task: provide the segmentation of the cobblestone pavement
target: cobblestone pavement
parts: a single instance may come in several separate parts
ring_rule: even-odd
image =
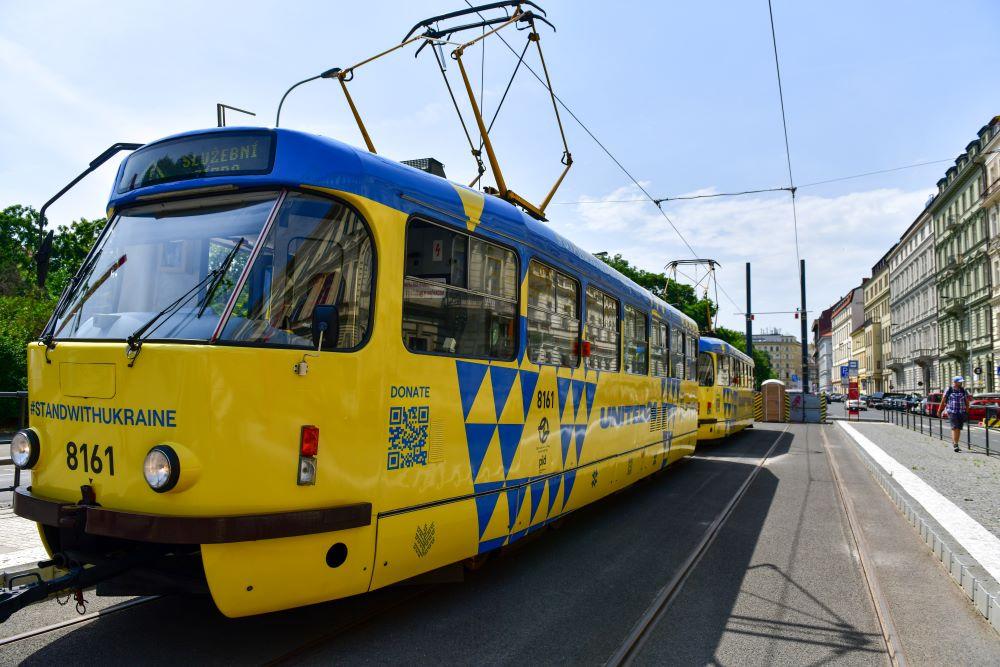
[[[993,534],[1000,536],[1000,458],[967,451],[964,447],[960,453],[955,453],[949,443],[890,424],[861,422],[852,425],[901,464],[907,467],[927,483],[958,506]]]
[[[15,515],[10,508],[0,509],[0,570],[12,568],[47,558],[35,524]]]

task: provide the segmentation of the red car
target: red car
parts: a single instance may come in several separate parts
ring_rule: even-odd
[[[936,417],[939,416],[939,409],[941,401],[943,397],[943,392],[932,392],[927,395],[926,414]]]
[[[993,406],[989,413],[991,418],[1000,417],[1000,394],[984,394],[970,401],[969,408],[969,419],[972,421],[979,421],[985,419],[987,412],[987,406]]]

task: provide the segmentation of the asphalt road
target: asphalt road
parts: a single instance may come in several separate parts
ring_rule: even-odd
[[[661,588],[669,581],[767,449],[780,437],[777,448],[638,655],[640,664],[748,664],[803,663],[886,664],[885,647],[827,458],[835,455],[844,466],[850,494],[856,494],[899,613],[906,618],[904,645],[912,663],[1000,663],[1000,639],[974,612],[861,465],[840,429],[834,426],[791,425],[759,425],[727,442],[698,450],[698,456],[578,513],[455,583],[400,586],[351,599],[247,619],[225,620],[206,598],[166,598],[120,613],[0,648],[0,662],[31,664],[177,663],[244,663],[457,664],[603,664],[619,647]],[[68,616],[66,609],[49,602],[25,611],[0,628],[5,637]],[[288,586],[309,586],[288,572]],[[927,628],[923,618],[946,620]]]

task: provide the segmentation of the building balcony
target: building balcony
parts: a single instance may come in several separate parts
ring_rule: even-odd
[[[885,358],[885,363],[886,367],[890,369],[897,370],[904,368],[907,362],[902,356],[894,355],[890,355]]]
[[[914,362],[921,366],[926,366],[933,363],[937,358],[937,351],[929,348],[919,348],[912,351],[911,355]]]
[[[954,341],[945,345],[944,351],[945,356],[964,361],[969,355],[968,345],[966,341]]]
[[[988,246],[988,252],[991,254],[1000,253],[1000,236],[995,236],[990,239]]]
[[[941,311],[944,315],[957,318],[960,318],[964,315],[966,308],[964,300],[959,298],[946,299]]]
[[[984,208],[1000,202],[1000,178],[992,182],[989,186],[982,194],[982,205]]]

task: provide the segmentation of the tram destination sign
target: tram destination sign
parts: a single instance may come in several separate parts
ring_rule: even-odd
[[[141,149],[128,158],[117,188],[120,194],[139,188],[169,182],[216,176],[256,175],[269,173],[273,167],[275,136],[269,131],[260,131],[212,133],[178,138],[156,143]]]

